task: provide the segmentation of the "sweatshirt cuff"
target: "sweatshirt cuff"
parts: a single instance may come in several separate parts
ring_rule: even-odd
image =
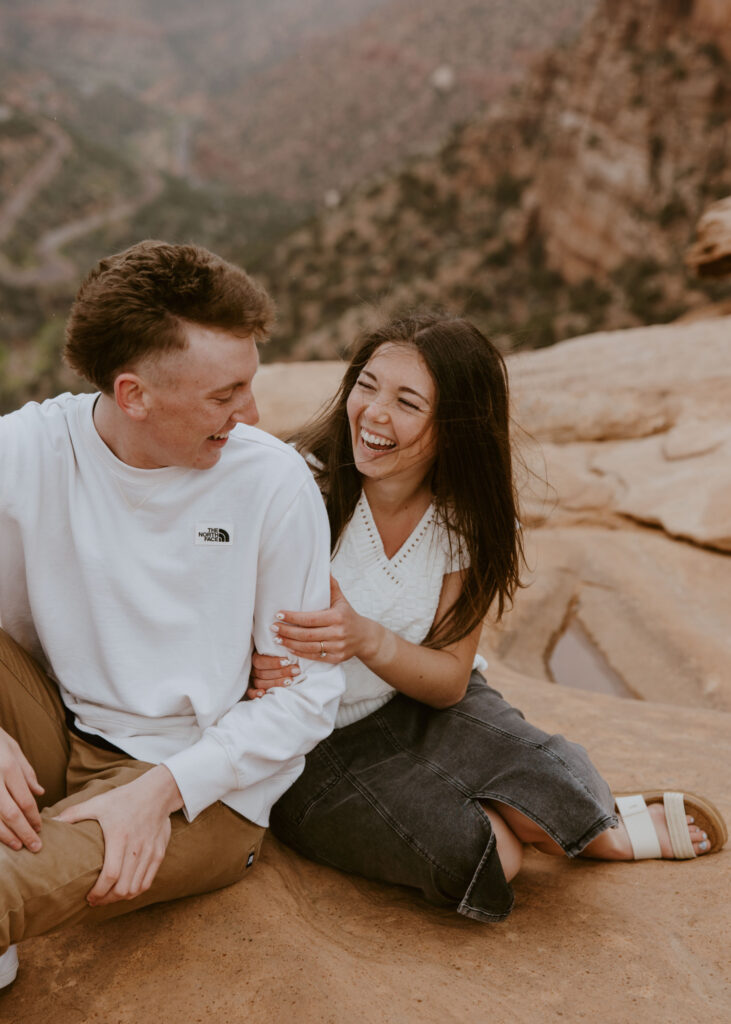
[[[192,821],[199,813],[233,789],[238,788],[238,781],[235,770],[224,748],[211,736],[203,736],[198,742],[166,759],[162,763],[169,769],[175,780],[184,802],[183,810],[187,820]]]

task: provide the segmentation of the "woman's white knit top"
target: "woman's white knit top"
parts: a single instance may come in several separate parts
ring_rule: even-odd
[[[362,492],[353,514],[343,533],[339,546],[331,562],[331,571],[346,598],[357,612],[379,622],[406,640],[418,644],[425,638],[435,617],[445,574],[466,566],[458,550],[451,551],[447,531],[437,520],[435,509],[430,505],[410,536],[392,559],[387,557],[366,497]],[[343,663],[346,679],[346,688],[336,720],[336,727],[352,724],[384,704],[398,692],[356,658]]]

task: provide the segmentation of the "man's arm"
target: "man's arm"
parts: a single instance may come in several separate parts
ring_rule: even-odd
[[[86,899],[96,906],[133,898],[150,887],[163,858],[170,834],[170,813],[182,808],[189,820],[232,790],[254,787],[275,775],[290,771],[293,782],[304,755],[331,731],[344,685],[340,669],[322,662],[305,663],[298,683],[261,700],[239,702],[204,732],[200,740],[127,785],[68,808],[58,818],[69,823],[92,818],[101,824],[106,844],[103,870]],[[329,592],[329,528],[320,495],[309,475],[277,523],[271,524],[260,548],[254,629],[256,645],[267,652],[277,652],[269,627],[278,608],[285,606],[313,610],[327,604]]]
[[[165,760],[183,796],[186,816],[191,820],[206,807],[233,790],[252,790],[276,775],[291,772],[290,785],[301,769],[303,756],[332,731],[344,680],[340,669],[323,661],[303,661],[301,674],[292,686],[274,691],[262,700],[239,702],[203,733],[199,742]],[[304,481],[276,522],[269,523],[259,551],[255,604],[254,643],[262,653],[286,654],[275,644],[271,627],[277,612],[291,599],[300,610],[316,610],[329,605],[329,525],[320,494],[308,470]],[[241,813],[265,825],[269,807],[262,813],[256,800]]]

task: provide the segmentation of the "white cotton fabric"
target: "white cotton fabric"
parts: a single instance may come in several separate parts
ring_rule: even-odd
[[[420,644],[429,632],[438,606],[444,575],[469,565],[467,558],[457,550],[451,550],[447,531],[438,521],[434,507],[430,505],[409,538],[392,559],[387,558],[366,497],[362,492],[352,516],[344,531],[331,564],[331,571],[346,598],[357,612],[380,623],[411,643]],[[356,657],[343,663],[347,686],[336,719],[336,726],[341,727],[357,721],[386,703],[398,692]]]
[[[218,798],[255,823],[267,825],[270,807],[301,773],[305,754],[330,732],[343,685],[342,670],[323,662],[302,662],[303,673],[292,687],[271,689],[264,699],[245,702],[253,644],[263,653],[280,654],[269,628],[281,609],[316,610],[329,605],[329,531],[320,494],[304,461],[289,447],[255,428],[239,425],[233,431],[218,463],[212,469],[135,469],[118,460],[99,437],[91,416],[96,395],[67,395],[0,417],[0,623],[58,682],[62,697],[81,729],[103,737],[139,760],[167,764],[180,789],[189,820]]]

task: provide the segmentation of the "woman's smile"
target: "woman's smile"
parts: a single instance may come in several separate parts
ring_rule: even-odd
[[[391,439],[368,430],[364,427],[361,427],[360,436],[362,443],[369,451],[378,452],[384,452],[389,451],[397,447],[396,442]]]

